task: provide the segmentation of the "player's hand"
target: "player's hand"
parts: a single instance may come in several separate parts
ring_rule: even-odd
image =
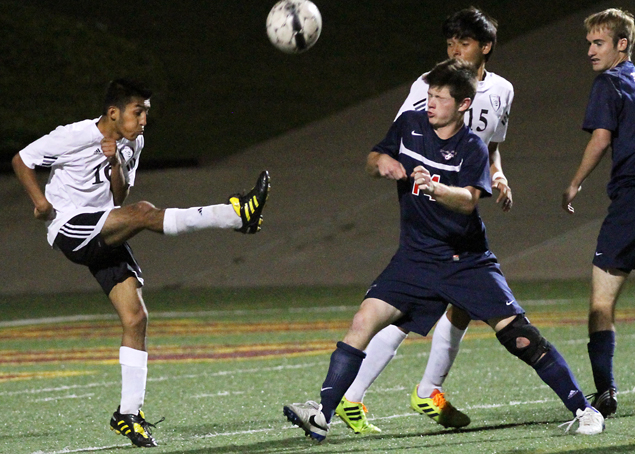
[[[502,202],[501,207],[504,212],[509,212],[513,205],[512,191],[505,179],[496,179],[492,184],[492,188],[497,189],[499,192],[496,202],[497,204]]]
[[[52,220],[55,216],[55,211],[52,205],[48,201],[40,206],[34,207],[34,217],[39,220],[45,221]]]
[[[378,157],[377,163],[377,168],[380,176],[392,180],[398,180],[407,179],[407,173],[403,165],[398,161],[387,155],[383,154]]]
[[[422,166],[415,167],[411,176],[412,176],[415,182],[419,187],[420,190],[427,194],[432,195],[434,194],[436,183],[432,179],[430,172]]]
[[[562,201],[561,205],[564,210],[570,214],[574,214],[574,209],[571,203],[581,189],[581,186],[577,186],[573,185],[568,187],[565,191],[562,196]]]
[[[111,138],[105,138],[101,140],[101,149],[104,155],[108,160],[111,165],[115,165],[120,163],[119,158],[119,154],[117,151],[117,145],[115,140]]]

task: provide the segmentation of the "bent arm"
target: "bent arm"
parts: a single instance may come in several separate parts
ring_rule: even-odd
[[[570,213],[574,212],[571,202],[576,196],[585,180],[597,166],[610,146],[612,134],[611,131],[604,129],[595,129],[586,147],[580,164],[573,178],[563,194],[562,203],[562,208],[566,211]]]
[[[111,171],[111,191],[113,195],[113,200],[115,205],[120,206],[123,204],[129,194],[129,186],[126,182],[123,171],[121,163],[118,158],[116,163],[111,163],[112,166]]]
[[[113,196],[114,205],[121,206],[129,194],[129,186],[126,182],[122,165],[121,157],[118,151],[116,141],[112,138],[104,138],[101,142],[101,148],[104,155],[111,166],[110,178],[111,192]]]
[[[434,187],[430,195],[432,195],[436,201],[453,211],[464,214],[471,214],[477,206],[481,191],[471,186],[463,187],[465,188],[449,186],[442,183],[434,182],[433,181]]]
[[[18,152],[12,159],[12,167],[18,179],[31,199],[34,205],[34,215],[36,219],[47,220],[54,218],[54,210],[52,205],[46,198],[37,180],[37,177],[34,169],[29,168],[24,162]]]
[[[405,169],[401,163],[390,156],[385,154],[373,151],[368,154],[366,168],[367,173],[371,176],[377,178],[383,177],[392,180],[396,180],[407,179],[407,174]]]
[[[473,186],[461,187],[448,186],[442,183],[433,181],[428,170],[422,166],[417,166],[414,170],[413,177],[420,190],[426,194],[431,196],[439,203],[451,210],[459,213],[468,215],[472,213],[476,207],[480,198],[481,191]]]

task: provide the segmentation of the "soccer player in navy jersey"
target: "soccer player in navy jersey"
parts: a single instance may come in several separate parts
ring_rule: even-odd
[[[502,168],[499,144],[505,140],[508,128],[510,112],[514,96],[513,85],[504,78],[486,69],[486,65],[495,49],[497,38],[497,21],[482,10],[470,7],[458,11],[447,17],[442,26],[448,58],[458,58],[468,61],[476,67],[478,83],[476,94],[469,108],[464,115],[464,122],[488,147],[492,190],[496,189],[499,193],[496,202],[500,203],[504,212],[508,212],[512,206],[512,193]],[[458,354],[461,342],[466,333],[470,320],[468,313],[458,308],[449,306],[447,311],[438,321],[433,332],[430,351],[424,374],[418,384],[414,386],[409,401],[413,410],[430,418],[444,427],[464,427],[470,423],[470,417],[454,407],[446,398],[443,385]],[[365,350],[367,356],[355,380],[346,393],[335,413],[356,433],[366,434],[382,432],[380,428],[369,422],[366,416],[367,409],[363,401],[367,390],[396,354],[398,348],[408,335],[402,328],[390,325],[375,335]],[[427,109],[429,87],[424,74],[415,80],[395,119],[408,110],[422,111]]]
[[[591,138],[586,147],[580,165],[562,197],[562,208],[569,213],[575,213],[571,203],[578,193],[583,183],[600,161],[610,147],[612,151],[612,170],[607,190],[611,203],[599,234],[592,269],[592,287],[588,325],[589,336],[588,351],[596,389],[592,403],[606,418],[617,411],[617,387],[613,372],[613,358],[615,347],[614,309],[621,290],[629,274],[635,267],[635,158],[635,67],[630,59],[635,37],[635,28],[633,15],[625,11],[612,8],[586,17],[585,24],[589,48],[588,53],[594,71],[599,72],[593,84],[582,128],[591,133]]]
[[[321,403],[312,402],[285,405],[283,411],[289,421],[303,429],[306,434],[319,441],[324,440],[336,408],[357,374],[365,356],[363,351],[376,333],[390,323],[425,336],[443,314],[450,303],[468,312],[472,319],[486,321],[496,332],[497,338],[510,352],[532,366],[538,374],[557,394],[579,422],[578,433],[595,434],[604,431],[604,418],[586,400],[565,360],[528,320],[508,287],[495,256],[489,250],[484,225],[476,208],[480,197],[492,196],[487,147],[463,122],[463,116],[475,96],[477,80],[474,66],[462,60],[450,59],[437,65],[425,78],[429,86],[428,111],[406,111],[393,123],[386,136],[367,157],[367,170],[371,175],[396,180],[401,214],[401,231],[399,248],[387,267],[370,287],[343,340],[332,354],[329,369],[321,390]]]

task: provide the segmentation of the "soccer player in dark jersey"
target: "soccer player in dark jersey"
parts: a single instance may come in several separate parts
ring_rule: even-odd
[[[579,421],[578,433],[597,434],[604,430],[604,418],[586,400],[565,360],[528,320],[507,284],[494,254],[489,251],[484,225],[477,210],[478,199],[492,195],[487,146],[464,123],[463,114],[470,106],[476,92],[477,80],[474,66],[462,60],[450,59],[437,65],[426,77],[429,88],[428,111],[405,111],[393,124],[385,137],[367,157],[367,170],[371,175],[396,180],[401,214],[401,231],[399,248],[387,267],[370,287],[346,335],[331,356],[329,369],[321,390],[321,403],[287,404],[283,410],[288,419],[318,441],[325,439],[331,419],[344,394],[355,378],[365,356],[363,351],[375,334],[390,323],[426,336],[450,303],[468,312],[471,319],[486,321],[496,332],[497,338],[510,352],[534,368],[542,380],[552,388],[575,417],[572,422]]]
[[[584,181],[597,165],[610,147],[612,151],[612,170],[607,190],[611,203],[599,234],[592,269],[592,287],[588,325],[589,335],[588,351],[596,389],[592,404],[606,417],[615,413],[617,409],[617,387],[613,372],[613,358],[615,347],[614,309],[621,290],[628,275],[635,266],[635,162],[635,67],[630,60],[635,34],[634,15],[619,9],[612,8],[586,17],[585,24],[589,48],[588,53],[594,71],[600,72],[593,84],[582,128],[591,133],[591,138],[584,152],[581,163],[562,198],[562,208],[573,215],[574,211],[571,203],[578,193]]]
[[[458,58],[468,61],[476,67],[478,83],[476,94],[464,117],[465,124],[489,147],[491,186],[499,192],[496,202],[501,202],[503,211],[508,212],[512,206],[512,193],[502,168],[499,144],[505,140],[509,123],[509,117],[514,95],[513,85],[502,77],[486,69],[486,65],[495,49],[497,38],[497,21],[481,10],[471,7],[458,11],[447,17],[442,26],[442,33],[445,37],[448,58]],[[430,351],[423,376],[413,390],[409,400],[413,410],[430,418],[444,427],[464,427],[470,423],[470,417],[454,407],[446,398],[443,385],[458,354],[460,345],[470,322],[469,314],[450,305],[448,311],[436,324],[432,337]],[[369,422],[366,416],[368,410],[363,401],[367,390],[396,354],[397,350],[409,333],[393,325],[389,325],[374,336],[365,350],[367,356],[355,380],[336,409],[336,413],[355,433],[368,434],[381,432],[380,428]],[[395,119],[408,110],[426,111],[429,87],[424,74],[415,80]]]

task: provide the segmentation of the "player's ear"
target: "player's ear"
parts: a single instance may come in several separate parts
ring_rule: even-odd
[[[115,106],[110,106],[107,111],[107,116],[110,120],[114,121],[117,120],[118,116],[119,110],[120,109]]]
[[[488,43],[481,44],[481,48],[483,55],[486,55],[490,53],[492,49],[492,42],[486,42]]]
[[[628,46],[628,39],[626,38],[622,38],[618,40],[617,45],[617,50],[620,52],[624,52],[627,50]]]
[[[458,110],[460,112],[466,112],[470,107],[472,103],[472,99],[470,98],[465,98],[464,100],[459,103]]]

